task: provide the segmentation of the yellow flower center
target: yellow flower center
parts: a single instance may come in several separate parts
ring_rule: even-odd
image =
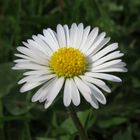
[[[77,49],[73,48],[69,48],[63,47],[65,48],[60,48],[55,52],[53,54],[50,59],[50,66],[55,73],[59,76],[63,76],[67,78],[69,78],[80,75],[84,73],[86,69],[86,60],[83,54],[84,53],[82,53]]]

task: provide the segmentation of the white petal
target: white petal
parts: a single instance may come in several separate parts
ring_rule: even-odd
[[[52,101],[53,101],[58,94],[62,87],[64,83],[64,77],[63,77],[56,79],[56,81],[52,87],[49,91],[50,92],[47,98],[47,100]]]
[[[20,57],[21,58],[30,60],[30,57],[27,56],[22,54],[14,54],[16,57]]]
[[[34,48],[37,50],[41,51],[43,54],[48,55],[50,54],[46,51],[46,48],[44,50],[44,45],[46,47],[46,46],[42,39],[41,39],[37,36],[36,35],[32,35],[33,40],[30,40],[28,41],[30,42],[31,41],[32,45],[31,46],[29,42],[29,45],[28,47],[31,49],[35,49]],[[35,45],[34,46],[34,44],[35,44]],[[32,46],[33,46],[33,47],[32,48]],[[51,49],[50,50],[51,52]]]
[[[89,82],[96,85],[100,88],[109,93],[111,92],[110,88],[105,84],[106,83],[101,80],[94,78],[86,76],[81,76],[82,80]]]
[[[64,25],[64,29],[66,40],[66,46],[69,47],[70,47],[70,40],[69,29],[67,25]]]
[[[74,81],[72,80],[74,79],[71,79],[72,89],[72,94],[71,92],[72,96],[72,101],[75,106],[78,106],[80,103],[80,95],[77,87]]]
[[[89,49],[95,40],[98,34],[99,29],[97,28],[99,27],[97,27],[93,28],[93,29],[90,33],[85,44],[85,52]]]
[[[46,39],[46,42],[53,51],[55,51],[60,48],[59,47],[58,43],[56,43],[52,35],[48,29],[47,30],[43,30],[44,35]]]
[[[49,69],[45,68],[47,69],[43,71],[44,70],[40,70],[28,71],[22,74],[26,76],[31,75],[36,75],[40,76],[38,75],[51,74],[52,73]]]
[[[93,45],[95,50],[97,46],[103,41],[106,34],[107,33],[103,32],[99,34],[99,37],[98,35]]]
[[[22,63],[29,62],[30,62],[30,60],[24,59],[17,59],[13,61],[16,63],[21,63],[24,62]]]
[[[44,101],[47,99],[45,98],[48,93],[49,90],[52,86],[54,81],[54,79],[52,79],[45,84],[34,94],[32,98],[32,102],[35,102],[39,100]]]
[[[46,48],[44,48],[46,52],[46,49],[50,57],[54,51],[57,50],[57,47],[50,46],[48,43],[48,38],[42,35],[43,34],[38,34],[38,37],[41,41],[42,39],[43,46]]]
[[[128,70],[127,69],[123,67],[124,68],[109,68],[98,70],[91,70],[91,72],[127,72]]]
[[[79,48],[82,52],[83,51],[84,54],[84,47],[86,46],[84,46],[90,31],[90,26],[87,26],[84,30],[83,34],[82,41]]]
[[[24,59],[24,61],[17,62],[17,64],[23,65],[21,64],[25,65],[26,63],[27,65],[31,64],[35,64],[48,67],[49,63],[49,61],[44,59],[43,61],[36,60],[34,59],[33,61],[33,58],[28,58],[30,59]]]
[[[119,77],[109,74],[100,73],[96,73],[86,72],[85,75],[96,78],[104,79],[105,80],[109,80],[115,82],[121,82],[122,81]]]
[[[67,79],[65,83],[64,90],[63,102],[66,107],[68,107],[70,105],[71,101],[71,95],[72,97],[71,93],[72,95],[72,89],[71,80]]]
[[[93,52],[92,51],[90,55],[92,56],[102,49],[110,40],[110,37],[105,37],[107,38],[104,38],[101,42],[96,48]]]
[[[19,46],[21,47],[17,47],[17,49],[19,52],[28,56],[32,56],[33,55],[33,51],[32,50],[25,47]]]
[[[93,84],[89,83],[88,82],[88,86],[92,89],[92,94],[100,103],[105,104],[106,104],[106,99],[102,92],[95,86]]]
[[[16,64],[14,68],[19,69],[25,69],[38,70],[46,70],[46,66],[42,66],[37,64],[29,63],[27,64],[25,63],[26,64],[22,63],[22,64],[18,63],[19,64]]]
[[[127,66],[125,65],[127,64],[123,62],[119,62],[119,63],[112,65],[112,68],[119,68]]]
[[[48,97],[50,93],[50,91],[53,87],[56,82],[57,78],[55,78],[48,81],[47,83],[49,84],[47,85],[46,90],[43,91],[41,94],[41,96],[39,100],[39,102],[44,102],[45,100],[47,100]],[[49,82],[49,83],[48,82]]]
[[[53,101],[46,101],[45,104],[44,108],[46,109],[49,108]]]
[[[79,77],[83,80],[85,80],[98,86],[98,85],[102,85],[101,86],[106,84],[103,82],[103,81],[96,78],[91,77],[84,75],[86,76],[81,76]]]
[[[63,77],[61,78],[56,78],[53,80],[52,78],[52,82],[48,85],[46,92],[45,91],[42,93],[42,97],[38,100],[41,102],[45,101],[46,100],[52,103],[55,98],[58,94],[62,87],[64,82],[64,78]]]
[[[19,82],[18,80],[18,84],[22,84],[28,81],[29,83],[29,80],[33,79],[38,78],[38,75],[32,76],[33,75],[22,78]]]
[[[47,46],[49,45],[45,45],[47,44],[41,39],[40,35],[36,36],[32,36],[33,39],[39,44],[38,49],[40,48],[40,51],[41,49],[43,53],[49,56],[51,56],[52,52],[52,50]]]
[[[48,62],[48,60],[46,59],[41,59],[37,57],[36,58],[32,58],[28,56],[21,54],[13,54],[17,57],[24,58],[22,59],[28,60],[35,63],[42,64],[47,64]]]
[[[99,87],[105,91],[109,93],[111,93],[111,90],[106,84],[102,86],[98,85],[98,87]]]
[[[91,92],[90,97],[90,101],[89,102],[91,105],[92,106],[96,109],[100,108],[99,107],[99,105],[96,99],[93,95],[92,93],[91,86],[92,84],[84,80],[83,81],[87,86],[88,84],[88,88],[89,87]],[[93,84],[93,86],[94,86],[94,85]]]
[[[17,50],[23,54],[36,60],[39,60],[44,62],[44,60],[48,59],[48,56],[46,55],[41,54],[43,53],[39,53],[39,51],[32,50],[25,47],[17,47]],[[37,56],[38,56],[38,57],[37,58]]]
[[[47,96],[45,98],[46,102],[45,103],[45,109],[47,109],[52,103],[55,98],[58,94],[62,87],[64,82],[64,78],[62,77],[63,78],[55,79],[55,80],[51,87],[49,89]]]
[[[43,62],[39,61],[33,61],[28,59],[24,59],[24,61],[17,62],[17,65],[23,65],[21,64],[26,65],[27,64],[28,65],[33,64],[34,66],[34,64],[48,67],[49,61],[47,60],[41,61]]]
[[[76,42],[76,47],[79,48],[82,41],[84,28],[83,23],[80,23],[78,26],[77,32],[77,36],[78,38]]]
[[[104,63],[105,62],[109,60],[112,60],[113,59],[122,57],[124,54],[122,53],[118,53],[121,51],[116,51],[114,52],[109,54],[94,62],[94,66],[97,66]]]
[[[112,67],[112,65],[115,65],[122,61],[121,59],[116,59],[118,60],[113,60],[105,63],[98,66],[93,67],[95,66],[93,66],[92,70],[97,70],[104,69],[110,67]],[[93,63],[93,65],[94,65],[94,64]]]
[[[35,54],[33,55],[36,55],[41,58],[45,58],[43,59],[50,57],[48,55],[44,54],[43,50],[38,46],[41,46],[37,43],[35,43],[37,42],[31,39],[28,39],[27,42],[29,43],[30,49],[29,50]],[[25,50],[25,49],[24,48],[24,50]],[[27,54],[27,51],[26,52]]]
[[[108,38],[103,38],[101,42],[99,43],[98,41],[97,43],[92,45],[88,51],[87,50],[86,55],[94,56],[97,52],[101,49],[110,41],[110,37],[106,37]],[[100,44],[97,44],[98,43]],[[95,47],[95,45],[96,45],[96,46]]]
[[[22,41],[23,45],[30,49],[31,49],[31,46],[26,42]]]
[[[47,29],[52,36],[57,46],[59,47],[58,41],[57,38],[56,32],[55,32],[51,29],[49,28]]]
[[[63,25],[58,24],[57,27],[57,36],[60,48],[61,47],[66,47],[66,41],[64,29],[62,26]]]
[[[97,53],[92,57],[92,61],[96,61],[103,56],[112,51],[113,51],[118,48],[118,43],[113,43],[115,44],[112,44],[103,49]]]
[[[20,92],[22,93],[30,90],[44,83],[42,82],[37,82],[35,83],[26,83],[21,87]]]
[[[70,31],[70,47],[72,47],[76,48],[77,46],[76,45],[76,41],[78,36],[77,35],[77,26],[74,22],[71,26]]]
[[[55,74],[51,74],[49,75],[45,75],[39,76],[37,75],[33,76],[29,76],[25,77],[18,82],[18,84],[21,84],[25,82],[30,82],[30,83],[34,82],[32,83],[37,82],[42,82],[47,81],[57,76]]]
[[[100,108],[99,107],[99,105],[96,98],[92,95],[94,94],[91,94],[91,101],[90,102],[91,106],[95,108],[96,109]]]
[[[51,74],[47,75],[43,75],[33,79],[29,80],[29,82],[44,82],[49,80],[57,76],[55,75],[57,74]]]
[[[49,51],[50,49],[49,56],[53,55],[51,54],[58,49],[56,45],[53,44],[51,39],[49,39],[49,37],[44,36],[40,34],[38,34],[38,36],[42,41],[43,39],[44,44],[45,43],[47,49],[48,47]],[[51,35],[50,34],[50,36],[51,36]]]
[[[91,102],[91,96],[90,93],[91,95],[91,90],[90,89],[80,78],[76,77],[75,76],[74,80],[79,90],[83,96],[87,101],[87,102]]]

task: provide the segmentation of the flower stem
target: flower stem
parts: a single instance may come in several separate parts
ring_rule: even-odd
[[[70,116],[71,117],[73,122],[79,133],[80,137],[81,140],[88,140],[88,138],[87,134],[80,121],[73,106],[68,106],[70,107],[67,107],[68,112]]]

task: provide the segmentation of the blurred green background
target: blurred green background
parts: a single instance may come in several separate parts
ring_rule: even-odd
[[[62,103],[62,94],[57,99],[51,107],[47,110],[43,109],[43,104],[35,103],[31,103],[30,98],[35,91],[23,94],[19,93],[19,87],[16,83],[22,76],[21,72],[11,71],[12,61],[16,58],[12,55],[16,52],[16,47],[20,45],[34,34],[42,33],[42,29],[49,27],[55,30],[56,26],[58,23],[71,25],[74,22],[78,23],[83,22],[85,26],[88,25],[100,27],[100,31],[106,31],[108,36],[111,36],[113,42],[119,42],[120,50],[126,55],[122,58],[126,62],[129,71],[128,73],[118,74],[123,80],[122,84],[108,83],[112,90],[112,94],[106,94],[107,98],[107,105],[104,106],[100,105],[100,109],[96,110],[90,106],[83,100],[80,106],[76,108],[80,119],[88,132],[90,140],[140,140],[140,0],[0,0],[0,140],[78,140],[78,134]]]

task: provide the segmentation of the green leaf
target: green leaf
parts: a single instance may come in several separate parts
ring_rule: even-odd
[[[71,139],[70,139],[70,135],[63,135],[65,136],[61,136],[60,139],[61,140],[73,140]]]
[[[22,130],[21,129],[21,133],[19,137],[20,139],[21,140],[32,140],[30,131],[29,127],[29,123],[26,121],[24,124],[24,126]]]
[[[116,117],[110,117],[107,119],[103,119],[98,122],[99,126],[102,128],[107,128],[112,126],[119,125],[127,121],[127,118],[123,117],[118,117],[120,116]]]
[[[132,77],[132,83],[135,88],[140,88],[140,81],[138,77]]]
[[[97,116],[93,115],[93,113],[92,109],[89,109],[78,113],[78,118],[79,116],[80,121],[85,128],[88,129],[89,128],[95,123],[96,117]]]
[[[34,140],[58,140],[54,138],[48,138],[38,137]]]
[[[13,86],[16,84],[17,80],[19,77],[19,73],[15,71],[12,70],[11,67],[12,69],[12,64],[10,63],[3,63],[5,64],[1,64],[0,67],[0,98],[8,94]]]
[[[57,132],[62,131],[66,133],[73,134],[77,131],[71,119],[72,118],[69,118],[65,120],[60,126],[60,129],[59,127],[57,131],[59,131]]]
[[[89,110],[87,110],[80,112],[77,113],[79,119],[83,126],[84,127],[87,129],[92,126],[95,121],[95,117],[93,116],[92,111],[90,108]],[[73,122],[71,118],[69,118],[65,120],[61,125],[59,129],[59,130],[62,129],[64,129],[62,130],[70,134],[75,134],[73,133],[77,132],[77,128],[76,130],[74,123],[73,125]]]
[[[65,135],[63,136],[59,136],[56,138],[46,138],[42,137],[38,137],[34,140],[73,140],[71,139],[70,139],[70,135]]]
[[[131,127],[129,127],[125,130],[127,131],[121,132],[123,131],[120,131],[116,134],[113,136],[113,140],[134,140],[132,136],[132,131]]]
[[[30,98],[30,94],[28,93],[23,94],[18,92],[20,90],[16,87],[15,87],[11,90],[10,94],[7,95],[4,99],[4,104],[6,108],[11,114],[15,115],[19,115],[23,114],[27,112],[32,108],[34,104],[31,103]]]

